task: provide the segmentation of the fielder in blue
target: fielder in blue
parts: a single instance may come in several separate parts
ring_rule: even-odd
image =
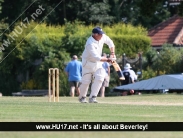
[[[65,69],[65,71],[68,77],[70,88],[70,93],[71,97],[74,97],[75,93],[75,89],[76,90],[76,94],[78,95],[80,94],[79,85],[81,80],[82,74],[82,63],[80,61],[79,62],[77,57],[75,54],[72,58],[72,62],[71,60],[67,65]]]

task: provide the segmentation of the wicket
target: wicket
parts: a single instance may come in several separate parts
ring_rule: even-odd
[[[53,102],[51,101],[55,102],[55,98],[56,96],[56,101],[59,102],[59,69],[57,68],[49,68],[48,79],[48,86],[49,84],[48,89],[48,98],[49,102]]]

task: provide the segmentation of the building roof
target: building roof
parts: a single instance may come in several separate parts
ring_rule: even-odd
[[[152,41],[151,45],[154,47],[158,47],[163,45],[164,43],[168,43],[176,45],[183,46],[183,17],[181,17],[176,15],[157,25],[148,31],[148,36],[150,36]]]

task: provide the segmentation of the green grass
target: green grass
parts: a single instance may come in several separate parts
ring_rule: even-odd
[[[147,95],[122,96],[116,97],[108,97],[102,98],[98,97],[97,100],[101,103],[95,104],[83,104],[79,103],[77,98],[67,97],[60,97],[60,102],[48,102],[48,97],[0,97],[0,121],[3,122],[183,122],[183,95],[173,94],[161,94],[151,95],[149,94]],[[101,138],[105,137],[120,138],[159,138],[157,137],[166,138],[183,138],[183,133],[179,132],[43,132],[0,132],[0,137],[3,138],[7,137],[10,138],[35,138],[39,137],[44,138],[58,137],[69,138],[73,137],[74,138]]]

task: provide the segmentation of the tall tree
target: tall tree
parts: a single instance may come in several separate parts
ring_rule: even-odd
[[[47,78],[48,68],[54,68],[56,67],[60,69],[60,73],[62,81],[60,83],[63,88],[59,90],[63,93],[61,94],[66,93],[67,89],[67,78],[64,72],[65,63],[69,61],[70,59],[69,55],[61,45],[61,38],[63,35],[63,28],[60,26],[48,26],[45,24],[41,24],[35,28],[37,24],[36,22],[31,22],[29,26],[13,41],[11,43],[3,52],[3,62],[1,62],[0,71],[0,88],[4,95],[11,95],[11,92],[20,90],[20,85],[22,82],[26,82],[32,79],[36,82],[39,88],[43,89],[47,88]],[[14,29],[7,37],[10,41],[12,40],[11,36],[15,33]],[[34,31],[31,30],[35,27]],[[17,26],[14,28],[17,29]]]
[[[5,0],[0,0],[0,14],[2,11],[2,4],[4,1]]]
[[[183,1],[181,1],[180,5],[178,7],[178,14],[181,16],[183,16]]]
[[[131,23],[134,25],[138,25],[140,24],[145,27],[150,28],[171,16],[166,5],[165,7],[164,4],[162,0],[156,1],[158,0],[149,0],[151,1],[143,0],[137,0],[139,1],[131,0],[112,0],[114,1],[110,1],[110,5],[113,5],[110,13],[111,14],[115,17],[115,21],[118,22]]]
[[[172,46],[174,45],[168,44],[164,44],[161,51],[159,52],[153,49],[151,49],[145,54],[146,60],[144,63],[144,69],[150,68],[151,69],[155,72],[156,72],[156,75],[165,74],[176,73],[181,72],[183,71],[182,66],[183,58],[182,56],[183,52],[182,48],[181,50],[176,50],[178,49]]]
[[[109,24],[114,23],[114,17],[109,14],[110,10],[111,10],[111,6],[109,5],[109,1],[107,0],[81,0],[83,1],[77,0],[80,1],[80,8],[77,15],[80,20],[84,21],[88,24]]]

